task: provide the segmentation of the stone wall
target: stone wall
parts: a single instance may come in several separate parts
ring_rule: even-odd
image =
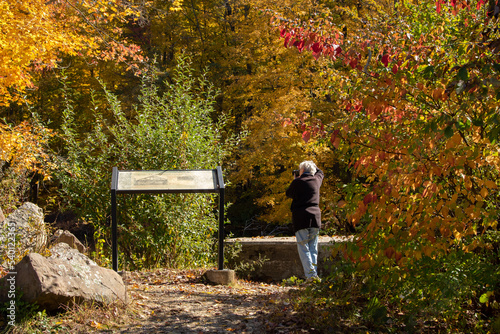
[[[235,238],[226,240],[226,245],[229,246],[237,242],[241,245],[241,251],[238,255],[237,262],[246,262],[255,261],[261,258],[265,257],[270,260],[264,262],[261,268],[255,273],[253,278],[268,281],[280,281],[294,276],[302,278],[305,278],[298,252],[295,237],[258,237],[254,238]],[[336,243],[349,241],[349,237],[335,237],[321,236],[319,239],[318,272],[320,277],[328,274],[333,260],[331,256],[331,248]]]

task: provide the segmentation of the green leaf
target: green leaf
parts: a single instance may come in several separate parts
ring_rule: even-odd
[[[499,126],[495,126],[488,134],[488,139],[492,142],[497,142],[498,140],[498,136],[500,132],[500,128]]]
[[[462,67],[459,71],[457,77],[458,75],[458,78],[464,81],[466,81],[468,78],[468,72],[466,67]]]
[[[434,122],[431,122],[431,129],[433,132],[437,132],[438,130],[437,122],[436,121],[432,121]]]
[[[482,303],[486,303],[488,301],[489,297],[487,293],[485,293],[482,295],[481,296],[479,300]]]
[[[423,68],[422,72],[422,76],[426,79],[432,79],[434,76],[434,66],[430,65],[429,65],[424,68]]]
[[[454,132],[453,131],[452,125],[450,125],[446,127],[444,131],[445,136],[449,138],[452,137]]]
[[[458,129],[462,131],[466,129],[467,128],[467,124],[464,123],[460,121],[457,121],[459,122],[455,122],[457,123],[455,124]]]
[[[478,118],[476,119],[475,119],[472,121],[473,125],[478,126],[483,126],[484,124],[483,120]]]

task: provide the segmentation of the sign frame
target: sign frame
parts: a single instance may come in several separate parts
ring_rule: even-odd
[[[117,221],[117,194],[127,194],[150,193],[154,194],[169,193],[219,193],[219,222],[218,237],[219,241],[218,250],[218,269],[223,271],[224,253],[223,255],[224,231],[224,215],[225,187],[221,165],[213,169],[183,170],[120,170],[116,167],[112,167],[111,192],[112,243],[112,265],[114,271],[118,271]],[[204,177],[203,183],[196,183],[197,178]],[[177,183],[168,181],[177,175]]]

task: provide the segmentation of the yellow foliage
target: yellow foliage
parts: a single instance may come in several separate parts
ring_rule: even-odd
[[[182,10],[181,5],[182,7],[183,0],[174,0],[171,8],[172,11],[178,11]]]
[[[58,67],[61,55],[97,55],[98,47],[112,37],[109,33],[104,33],[100,30],[99,22],[110,23],[114,20],[119,20],[135,12],[130,9],[117,11],[118,6],[123,6],[120,0],[107,1],[101,0],[95,0],[87,2],[73,1],[20,0],[16,1],[6,0],[0,0],[0,105],[6,105],[13,101],[21,101],[24,91],[35,88],[32,71],[39,71]]]
[[[7,162],[14,173],[21,174],[25,171],[34,172],[38,172],[48,179],[49,175],[48,167],[50,166],[49,157],[45,151],[45,146],[53,133],[48,129],[32,125],[27,122],[24,122],[13,128],[0,123],[0,161]]]
[[[76,34],[72,27],[63,20],[57,20],[57,16],[62,14],[59,8],[43,0],[17,1],[1,0],[0,5],[0,93],[1,98],[0,103],[5,104],[16,97],[12,94],[12,89],[23,91],[27,88],[33,88],[30,72],[33,66],[48,68],[57,66],[59,52],[64,52],[75,55],[77,49],[83,48],[85,39]]]

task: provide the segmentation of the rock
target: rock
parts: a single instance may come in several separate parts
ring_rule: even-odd
[[[101,303],[108,303],[119,300],[126,302],[126,289],[122,279],[115,271],[100,267],[94,262],[65,243],[60,243],[51,248],[52,255],[48,258],[36,253],[31,253],[24,257],[14,268],[14,274],[10,274],[0,280],[3,293],[0,293],[0,302],[7,302],[5,292],[8,290],[14,276],[17,291],[22,292],[22,299],[27,302],[34,303],[49,311],[57,310],[63,305],[69,305],[86,301],[95,301]]]
[[[43,210],[31,202],[27,202],[12,213],[0,224],[1,228],[0,239],[0,254],[3,261],[1,265],[6,268],[17,262],[26,254],[33,252],[40,252],[45,249],[47,242],[47,234],[44,221]],[[6,260],[7,256],[3,256],[8,253],[10,261]]]
[[[229,285],[234,284],[236,279],[235,276],[235,271],[226,269],[227,270],[208,270],[205,274],[205,275],[209,281],[215,284],[224,285]]]
[[[60,229],[55,232],[50,241],[50,243],[54,245],[58,243],[65,243],[67,244],[74,249],[78,250],[81,253],[85,253],[86,249],[86,247],[70,232],[66,230],[62,230]]]

